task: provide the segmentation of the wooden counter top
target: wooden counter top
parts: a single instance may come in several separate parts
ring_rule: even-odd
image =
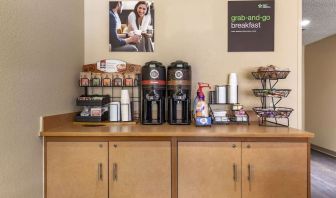
[[[214,125],[210,127],[197,127],[194,125],[171,125],[167,124],[159,125],[144,125],[138,124],[103,126],[85,126],[78,124],[72,122],[74,113],[73,113],[45,117],[43,119],[44,130],[40,132],[40,136],[47,137],[199,137],[246,138],[304,138],[309,139],[314,137],[313,133],[291,128],[281,127],[267,127],[259,126],[257,122],[253,122],[249,125]]]
[[[162,125],[142,125],[138,124],[134,125],[104,126],[84,126],[70,123],[53,128],[40,133],[41,136],[50,137],[108,137],[112,136],[121,137],[289,137],[287,138],[294,137],[310,138],[315,137],[313,133],[303,131],[291,128],[277,127],[264,127],[260,126],[256,123],[252,123],[251,125],[214,125],[210,127],[196,127],[193,125],[170,125],[166,124]]]

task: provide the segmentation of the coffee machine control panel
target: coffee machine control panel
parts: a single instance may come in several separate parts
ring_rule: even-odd
[[[182,101],[186,100],[187,97],[186,94],[174,94],[173,97],[174,100],[177,101]]]
[[[151,94],[146,94],[146,99],[149,101],[158,101],[160,99],[160,95],[156,93],[149,93]]]

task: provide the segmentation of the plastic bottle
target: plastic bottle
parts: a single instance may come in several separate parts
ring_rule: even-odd
[[[205,101],[205,96],[202,89],[206,87],[211,88],[209,84],[205,83],[200,83],[199,81],[198,86],[197,95],[195,99],[194,106],[194,112],[195,118],[198,117],[207,117],[209,116],[209,112],[208,105]]]

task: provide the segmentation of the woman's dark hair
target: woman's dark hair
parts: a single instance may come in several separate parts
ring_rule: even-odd
[[[137,19],[139,16],[137,12],[137,9],[139,5],[144,4],[147,8],[147,10],[145,14],[146,16],[149,12],[149,4],[145,1],[139,1],[135,6],[133,12],[134,10],[134,12],[136,16]]]
[[[112,10],[116,8],[119,3],[120,3],[121,6],[122,4],[122,2],[120,1],[111,1],[110,0],[109,5],[110,10]]]

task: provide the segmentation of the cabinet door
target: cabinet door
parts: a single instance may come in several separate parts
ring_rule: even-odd
[[[47,176],[46,183],[47,198],[108,198],[108,142],[47,142],[46,171]]]
[[[178,198],[241,198],[241,143],[239,142],[232,143],[226,142],[180,142],[178,145]]]
[[[307,143],[294,143],[254,142],[252,143],[243,143],[242,150],[242,197],[245,198],[293,198],[307,198]]]
[[[109,184],[110,194],[110,198],[171,198],[171,147],[170,142],[158,141],[153,142],[149,141],[144,142],[110,142],[109,155],[110,165],[110,180]]]

